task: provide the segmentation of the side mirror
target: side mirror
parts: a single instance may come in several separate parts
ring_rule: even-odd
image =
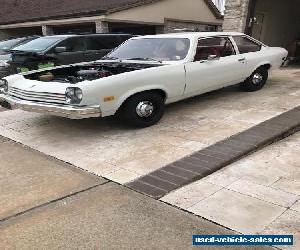
[[[56,47],[55,49],[55,53],[62,53],[67,52],[67,48],[65,47]]]
[[[207,59],[209,61],[218,60],[221,58],[216,55],[209,55]]]

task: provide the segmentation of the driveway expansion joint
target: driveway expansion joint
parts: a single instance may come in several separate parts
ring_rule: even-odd
[[[14,214],[2,219],[0,219],[0,223],[6,222],[9,221],[9,220],[28,213],[40,208],[45,207],[53,203],[55,203],[63,200],[83,193],[96,188],[107,184],[111,182],[110,181],[106,181],[106,182],[95,185],[92,186],[87,188],[61,197],[47,202],[36,206],[28,209],[24,211]]]
[[[136,191],[147,195],[156,199],[158,199],[170,192],[181,187],[203,178],[233,163],[238,160],[267,146],[283,139],[299,131],[300,131],[300,106],[295,108],[268,120],[240,133],[234,135],[222,141],[216,143],[166,166],[125,185]]]

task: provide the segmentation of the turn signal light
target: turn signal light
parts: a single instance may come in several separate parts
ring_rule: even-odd
[[[115,97],[113,96],[106,96],[108,97],[104,97],[104,102],[109,102],[115,100]]]

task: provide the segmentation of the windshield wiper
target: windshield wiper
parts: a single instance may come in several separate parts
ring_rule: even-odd
[[[162,63],[162,61],[151,58],[146,57],[148,58],[137,57],[135,58],[129,58],[125,60],[138,60],[149,61],[153,61],[157,62]]]

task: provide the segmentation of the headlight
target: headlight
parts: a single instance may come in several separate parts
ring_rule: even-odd
[[[67,88],[65,93],[66,101],[67,103],[72,104],[78,104],[82,101],[83,95],[82,90],[80,88],[74,87],[69,87],[71,88]]]
[[[4,79],[0,79],[0,93],[4,93],[8,92],[8,82]]]
[[[6,62],[8,61],[2,60],[0,60],[0,67],[6,67],[10,65]]]

